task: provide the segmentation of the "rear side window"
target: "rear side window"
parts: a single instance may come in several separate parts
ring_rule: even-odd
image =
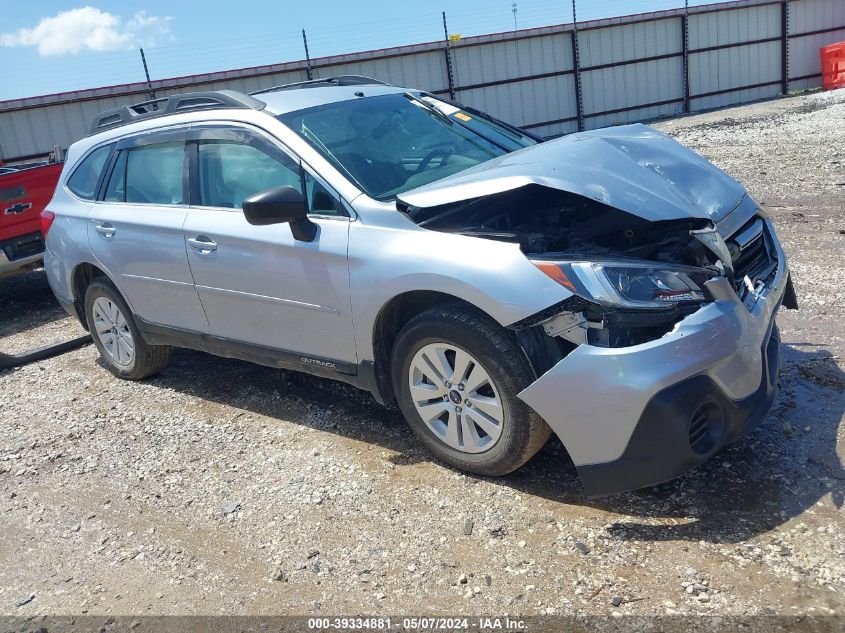
[[[105,193],[105,201],[170,205],[183,203],[183,175],[184,143],[175,142],[129,148],[121,151],[114,165]]]
[[[91,152],[76,168],[68,180],[67,186],[76,196],[87,200],[93,200],[96,195],[97,184],[113,148],[115,144],[110,144],[98,148]]]
[[[126,181],[125,186],[126,202],[164,204],[181,204],[183,200],[182,184],[183,176],[184,144],[180,142],[131,148],[128,152],[126,170]]]
[[[126,189],[125,185],[126,179],[127,150],[121,150],[118,155],[111,173],[105,193],[104,200],[108,202],[126,202]]]

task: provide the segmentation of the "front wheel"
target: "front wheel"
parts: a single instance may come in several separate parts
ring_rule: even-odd
[[[403,414],[418,437],[441,460],[457,468],[482,475],[504,475],[522,466],[543,446],[551,432],[543,420],[518,398],[517,394],[533,381],[533,373],[522,351],[508,332],[486,316],[468,307],[448,304],[435,307],[415,317],[401,330],[394,347],[392,366],[394,390]]]
[[[129,380],[140,380],[158,372],[167,365],[170,354],[170,347],[150,345],[144,341],[132,317],[130,309],[110,280],[104,277],[98,277],[88,287],[85,294],[85,312],[89,329],[95,344],[108,370],[117,377]]]

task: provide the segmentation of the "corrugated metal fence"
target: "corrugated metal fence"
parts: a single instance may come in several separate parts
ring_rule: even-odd
[[[448,96],[545,136],[720,107],[767,98],[821,85],[818,51],[825,44],[845,40],[845,0],[741,0],[725,3],[465,38],[455,43],[435,42],[309,60],[313,77],[359,74]],[[0,102],[0,155],[7,161],[44,155],[55,145],[66,147],[85,134],[92,118],[103,109],[146,99],[147,85],[140,83]],[[307,79],[308,67],[303,61],[163,80],[152,82],[158,97],[186,90],[234,89],[246,92]]]

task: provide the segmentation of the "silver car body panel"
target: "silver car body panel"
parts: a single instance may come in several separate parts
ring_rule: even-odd
[[[185,248],[182,227],[188,212],[187,206],[120,203],[93,203],[88,216],[87,229],[90,251],[94,258],[93,264],[112,273],[124,297],[137,315],[148,322],[200,332],[208,332],[208,325],[192,277]]]
[[[404,293],[415,291],[437,291],[469,302],[503,325],[510,325],[572,296],[571,292],[550,279],[529,262],[516,244],[432,231],[419,227],[388,204],[364,199],[355,202],[361,218],[350,225],[349,254],[352,305],[359,356],[361,360],[373,360],[373,327],[380,312],[392,299]]]
[[[731,400],[738,401],[754,393],[760,386],[762,378],[762,346],[783,296],[788,268],[782,248],[776,243],[778,268],[773,282],[758,295],[751,295],[744,305],[724,277],[708,282],[709,289],[716,299],[680,321],[670,333],[656,340],[625,348],[609,348],[581,345],[519,394],[520,398],[541,415],[561,439],[576,466],[612,462],[622,455],[646,405],[662,389],[696,375],[707,374]]]
[[[580,195],[651,221],[696,217],[718,221],[734,208],[745,194],[743,186],[702,157],[662,133],[642,124],[636,124],[574,134],[506,154],[435,182],[401,194],[398,199],[412,207],[434,207],[512,190],[531,185],[539,185]]]
[[[311,242],[300,242],[293,238],[289,225],[254,226],[249,224],[240,210],[191,208],[184,229],[186,238],[207,237],[217,245],[214,251],[206,252],[188,247],[188,257],[196,289],[207,316],[211,335],[221,338],[353,363],[357,361],[350,308],[349,275],[347,264],[348,219],[315,219],[319,226],[318,238]]]

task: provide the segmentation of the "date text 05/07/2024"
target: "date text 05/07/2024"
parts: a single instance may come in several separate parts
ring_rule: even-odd
[[[381,631],[401,630],[408,631],[462,631],[466,630],[482,632],[491,631],[521,631],[525,629],[525,624],[523,620],[506,617],[481,617],[477,618],[455,617],[413,617],[393,618],[382,616],[373,617],[334,617],[308,618],[307,625],[309,630],[325,630],[356,631],[360,630]]]

